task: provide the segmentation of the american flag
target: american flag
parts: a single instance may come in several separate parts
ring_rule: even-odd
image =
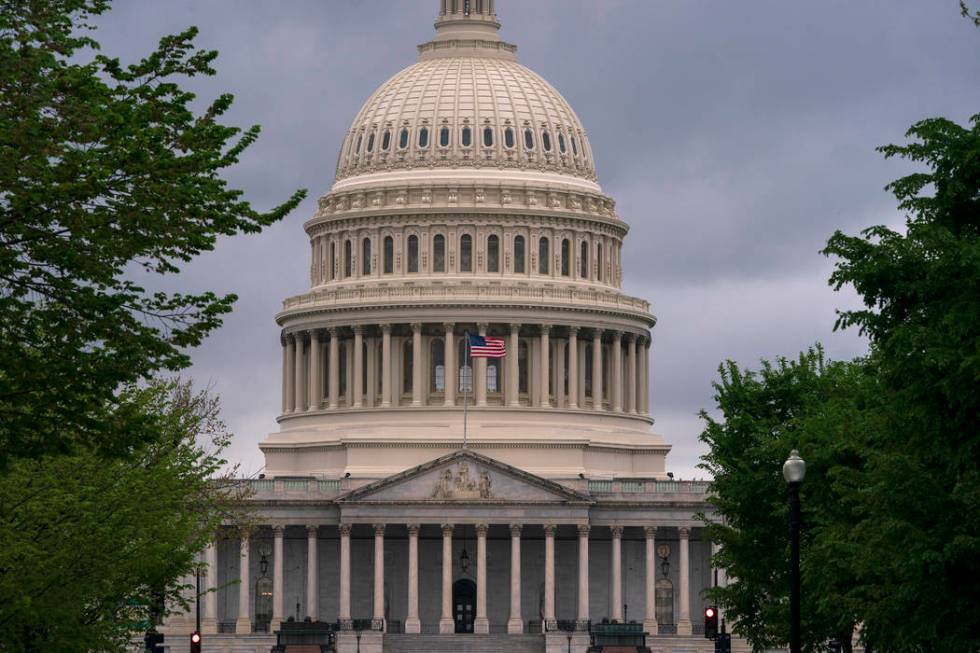
[[[471,358],[503,358],[506,354],[506,348],[504,339],[493,337],[485,337],[477,335],[469,335],[469,348]]]

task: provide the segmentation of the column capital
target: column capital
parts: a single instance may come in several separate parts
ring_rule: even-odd
[[[444,321],[443,326],[447,334],[450,333],[454,332],[455,327],[455,323],[451,322],[445,322]]]
[[[338,338],[339,329],[340,328],[336,326],[332,326],[327,328],[327,330],[329,334],[331,339],[335,339]]]
[[[517,323],[510,323],[509,326],[511,332],[519,332],[522,325],[523,324]]]
[[[319,526],[317,525],[310,524],[305,526],[307,531],[308,537],[317,537],[318,533]]]
[[[542,335],[546,335],[550,332],[551,326],[552,325],[547,324],[543,324],[541,325],[540,326],[541,333]]]
[[[644,527],[644,532],[647,537],[655,537],[657,532],[657,526],[648,525]]]
[[[278,524],[272,526],[272,530],[275,537],[279,538],[283,537],[285,526]]]
[[[610,530],[612,537],[617,539],[622,537],[623,533],[623,527],[619,525],[610,526]]]
[[[690,535],[690,528],[686,527],[679,527],[678,529],[679,535],[681,539],[688,539]]]
[[[577,337],[578,331],[579,333],[580,327],[578,326],[570,326],[568,327],[569,335]]]
[[[591,526],[588,524],[579,524],[577,527],[580,537],[584,536],[588,536],[591,529]]]
[[[634,342],[638,341],[640,337],[638,334],[631,332],[626,332],[626,338],[628,342]]]
[[[285,347],[288,344],[289,338],[288,334],[285,333],[285,331],[282,331],[280,335],[280,342],[281,346]]]
[[[592,333],[593,339],[601,340],[604,332],[604,329],[600,327],[592,327]]]
[[[520,537],[523,525],[518,523],[513,523],[515,524],[510,524],[510,530],[512,537]]]
[[[477,535],[485,537],[488,531],[488,524],[476,524],[475,527]]]
[[[548,536],[555,536],[557,529],[557,524],[546,524],[542,526],[547,537]]]
[[[392,328],[392,324],[390,323],[381,323],[381,325],[380,326],[383,334],[390,335],[391,333]]]
[[[452,536],[454,529],[454,524],[442,524],[441,529],[444,536]]]
[[[625,333],[621,330],[617,330],[613,329],[615,330],[610,330],[609,332],[614,340],[621,340],[624,334]]]
[[[418,535],[420,530],[420,524],[407,524],[407,528],[409,535]]]
[[[414,322],[410,325],[413,332],[414,333],[420,333],[422,329],[422,323],[416,322]]]
[[[376,536],[383,536],[385,531],[385,523],[373,524],[373,529]]]
[[[354,325],[353,324],[352,329],[355,335],[363,335],[365,329],[364,325]]]
[[[348,523],[339,524],[338,528],[341,536],[350,536],[352,528],[352,525]]]
[[[480,332],[484,332],[488,329],[489,325],[490,324],[485,322],[481,322],[476,324],[479,333]]]

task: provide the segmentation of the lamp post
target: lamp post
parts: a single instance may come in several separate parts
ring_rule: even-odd
[[[797,450],[793,449],[784,464],[782,469],[784,478],[789,487],[790,529],[791,548],[790,579],[790,653],[800,653],[801,649],[800,636],[800,507],[799,490],[805,476],[806,467]]]

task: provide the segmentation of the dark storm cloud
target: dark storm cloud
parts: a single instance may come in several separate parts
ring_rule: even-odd
[[[791,3],[781,1],[497,0],[504,38],[518,44],[521,61],[553,83],[568,99],[588,129],[603,188],[617,200],[619,214],[632,225],[624,253],[626,290],[651,300],[659,321],[654,333],[652,403],[658,431],[676,446],[668,466],[690,476],[699,455],[697,409],[711,406],[710,383],[720,360],[731,358],[751,365],[761,357],[792,354],[820,339],[839,358],[861,354],[864,345],[853,333],[831,334],[834,308],[855,301],[851,294],[834,294],[825,286],[830,264],[816,254],[832,231],[901,220],[882,186],[907,169],[899,162],[884,162],[873,147],[900,139],[911,122],[940,114],[962,121],[980,109],[980,32],[959,17],[955,2],[894,1]],[[280,384],[278,329],[272,319],[283,298],[307,288],[308,242],[300,226],[312,214],[315,198],[330,189],[339,143],[360,105],[383,80],[414,61],[414,46],[430,37],[438,0],[263,2],[236,0],[124,0],[99,22],[104,52],[130,60],[148,51],[160,36],[197,24],[202,45],[220,50],[216,77],[193,82],[203,101],[225,91],[237,96],[228,120],[238,125],[262,124],[264,134],[229,177],[260,207],[272,206],[298,187],[310,188],[310,199],[282,223],[258,236],[228,238],[166,285],[239,293],[241,299],[225,326],[194,353],[193,376],[213,384],[223,397],[227,419],[238,435],[230,456],[252,472],[262,465],[255,444],[275,426]]]

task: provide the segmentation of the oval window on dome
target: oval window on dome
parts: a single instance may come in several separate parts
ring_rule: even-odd
[[[390,130],[385,130],[382,137],[382,142],[381,149],[386,152],[390,147],[391,135]]]
[[[419,148],[426,148],[428,145],[428,128],[422,127],[419,132],[418,143]]]
[[[542,135],[542,146],[545,152],[550,152],[552,148],[550,134],[547,130],[543,130]]]
[[[525,129],[524,134],[524,143],[526,148],[530,150],[534,148],[534,139],[533,132],[529,129]]]
[[[407,128],[403,128],[400,133],[399,140],[399,148],[403,149],[407,148],[409,140],[409,133]]]
[[[375,135],[372,131],[368,138],[367,147],[367,152],[370,153],[373,151],[375,139]]]
[[[577,142],[575,136],[571,136],[571,142],[573,153],[573,155],[577,156],[578,155],[578,151]]]
[[[471,146],[472,138],[472,130],[468,127],[463,127],[461,134],[461,142],[462,146],[467,147]]]
[[[483,129],[483,143],[485,147],[493,147],[493,131],[491,127],[488,126]]]
[[[560,153],[565,154],[566,152],[566,146],[564,137],[562,132],[558,132],[558,141],[559,149]]]
[[[508,127],[504,131],[505,146],[508,148],[513,148],[515,143],[514,142],[514,133],[512,128]]]
[[[442,127],[440,130],[439,142],[441,147],[448,147],[450,140],[450,131],[448,127]]]

